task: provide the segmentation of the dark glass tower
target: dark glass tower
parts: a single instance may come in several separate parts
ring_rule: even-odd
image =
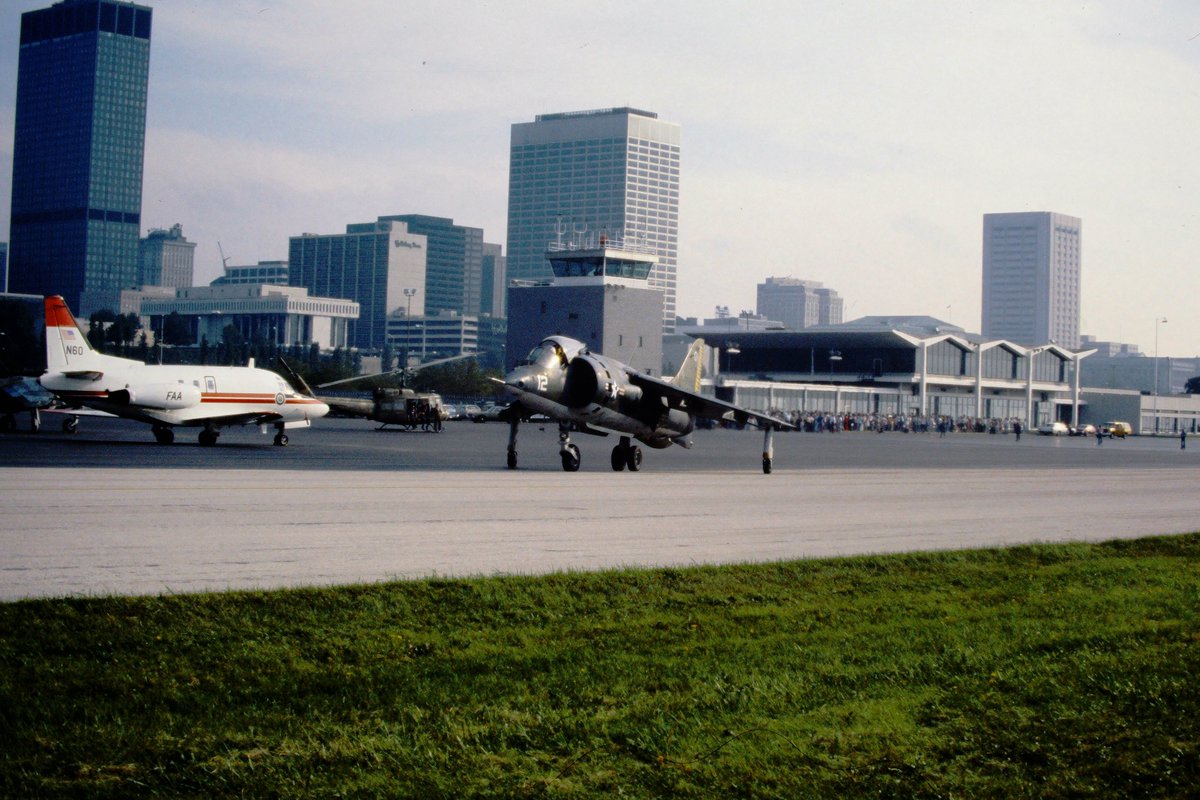
[[[8,289],[13,292],[63,295],[70,307],[78,312],[83,292],[115,291],[138,283],[138,252],[151,26],[151,8],[112,0],[65,0],[48,8],[22,14],[15,123]]]

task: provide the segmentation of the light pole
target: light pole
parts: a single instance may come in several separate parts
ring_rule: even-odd
[[[1153,405],[1154,427],[1155,436],[1159,430],[1158,405],[1158,378],[1159,356],[1158,344],[1159,338],[1159,324],[1168,322],[1167,317],[1157,317],[1155,321],[1154,381],[1153,392]]]
[[[405,329],[404,364],[404,368],[408,369],[408,357],[411,346],[411,331],[412,327],[411,316],[411,305],[413,296],[417,293],[416,288],[403,288],[403,293],[406,298],[407,302],[405,321]]]

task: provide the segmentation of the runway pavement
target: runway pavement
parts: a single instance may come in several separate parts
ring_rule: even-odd
[[[155,445],[146,427],[114,420],[86,420],[82,434],[0,434],[0,599],[87,594],[137,594],[369,582],[401,578],[753,561],[1064,540],[1092,540],[1200,530],[1200,452],[1179,450],[1177,440],[1104,441],[976,434],[781,434],[776,437],[776,471],[767,477],[759,470],[761,435],[752,431],[698,432],[694,450],[647,451],[642,473],[612,473],[607,463],[613,440],[576,435],[585,460],[581,473],[563,473],[558,465],[555,427],[524,426],[520,442],[522,469],[510,472],[503,465],[507,426],[452,423],[443,434],[377,432],[366,421],[330,420],[294,434],[287,449],[250,430],[226,432],[217,447],[203,448],[182,431],[174,446]]]

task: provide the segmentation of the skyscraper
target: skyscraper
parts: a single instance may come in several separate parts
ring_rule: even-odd
[[[1052,342],[1071,349],[1079,348],[1081,248],[1081,219],[1050,211],[985,214],[983,220],[982,332],[985,337],[1003,339],[1026,345],[1037,345]]]
[[[379,217],[379,222],[398,221],[405,223],[409,232],[427,237],[425,285],[425,313],[430,314],[446,311],[473,316],[480,314],[483,248],[483,230],[454,224],[453,219],[414,214]]]
[[[22,14],[15,121],[10,244],[9,291],[36,294],[62,294],[70,307],[79,311],[83,292],[114,292],[138,282],[138,252],[152,9],[118,0],[65,0],[48,8]]]
[[[509,279],[546,280],[552,275],[545,255],[550,242],[568,242],[591,248],[601,246],[600,238],[643,246],[659,258],[648,284],[664,292],[664,331],[673,331],[675,317],[679,195],[680,125],[659,120],[657,114],[627,107],[540,115],[531,123],[514,123],[511,133],[507,257]]]
[[[765,282],[757,285],[757,314],[781,322],[790,330],[797,331],[816,325],[841,324],[843,315],[843,300],[836,291],[824,287],[821,282],[785,277],[768,277]]]
[[[306,233],[289,239],[288,279],[289,285],[306,287],[311,294],[323,297],[348,298],[360,304],[360,317],[349,325],[349,345],[367,350],[379,350],[385,345],[388,314],[403,310],[407,316],[422,316],[425,312],[426,255],[427,241],[425,236],[410,233],[405,223],[392,220],[380,220],[376,222],[346,225],[346,234],[324,235]]]
[[[195,243],[187,240],[182,233],[182,226],[177,223],[168,230],[152,229],[145,238],[139,241],[139,285],[187,288],[193,285]]]

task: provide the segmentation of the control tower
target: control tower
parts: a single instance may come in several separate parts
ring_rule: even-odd
[[[601,234],[597,239],[580,243],[552,242],[546,254],[554,275],[549,281],[513,281],[508,288],[508,328],[505,359],[506,370],[523,361],[528,352],[549,335],[564,335],[583,341],[592,351],[615,358],[638,370],[657,375],[661,374],[663,290],[650,287],[648,279],[659,258],[637,243],[617,241]]]

